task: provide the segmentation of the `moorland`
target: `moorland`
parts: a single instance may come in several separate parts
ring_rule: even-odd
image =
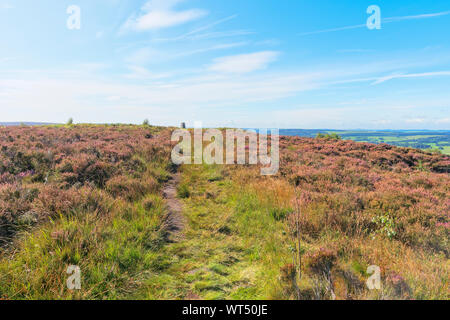
[[[449,299],[450,156],[408,147],[350,141],[330,135],[315,137],[280,136],[280,170],[275,176],[261,176],[258,166],[242,165],[173,165],[170,160],[172,128],[123,125],[72,125],[57,125],[1,127],[0,135],[0,299],[354,299]],[[71,265],[80,266],[82,280],[81,290],[68,290],[66,269]],[[366,285],[371,265],[380,267],[381,285],[380,290],[370,290]],[[177,191],[168,196],[168,186]]]

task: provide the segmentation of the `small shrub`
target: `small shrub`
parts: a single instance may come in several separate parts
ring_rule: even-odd
[[[386,214],[375,217],[371,221],[376,224],[377,228],[378,229],[374,232],[377,234],[381,234],[387,237],[391,240],[397,235],[396,228],[397,228],[393,218],[387,213]]]
[[[317,134],[317,138],[321,139],[334,140],[340,140],[343,138],[340,136],[336,133],[329,133],[325,134],[319,133]]]

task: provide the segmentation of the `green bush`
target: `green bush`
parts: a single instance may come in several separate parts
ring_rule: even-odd
[[[319,133],[317,134],[317,138],[323,139],[334,140],[342,140],[342,137],[340,136],[336,133],[329,133],[325,134]]]

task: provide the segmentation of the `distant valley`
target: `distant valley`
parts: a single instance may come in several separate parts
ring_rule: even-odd
[[[446,130],[441,131],[423,130],[392,130],[380,131],[358,130],[351,131],[341,130],[327,130],[329,129],[317,130],[287,129],[281,129],[279,134],[290,136],[315,137],[320,133],[327,134],[336,133],[345,140],[352,140],[358,142],[366,142],[378,144],[384,143],[401,147],[408,147],[420,149],[438,150],[444,154],[450,154],[450,131]]]

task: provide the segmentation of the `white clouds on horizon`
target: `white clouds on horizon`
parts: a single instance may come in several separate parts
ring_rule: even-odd
[[[167,80],[160,78],[152,82],[127,82],[104,78],[94,77],[87,75],[78,79],[43,76],[42,72],[36,72],[33,76],[29,75],[26,81],[22,74],[19,81],[12,77],[0,80],[1,91],[0,108],[3,112],[2,118],[9,120],[25,116],[30,118],[20,120],[24,121],[33,119],[37,120],[62,121],[61,118],[73,117],[80,120],[85,119],[96,122],[118,122],[144,118],[151,114],[153,119],[161,123],[171,118],[172,124],[195,117],[202,119],[217,113],[217,110],[231,109],[239,105],[243,106],[255,103],[265,103],[290,96],[302,91],[312,90],[317,85],[314,77],[309,75],[273,74],[262,76],[243,76],[238,78],[221,76],[186,77],[180,80]],[[139,72],[147,72],[142,70],[133,70]],[[143,74],[150,77],[154,74]]]
[[[293,128],[316,129],[320,128],[339,129],[344,129],[348,130],[357,129],[429,129],[432,125],[434,129],[443,130],[449,130],[448,125],[450,118],[439,118],[436,114],[425,117],[407,117],[411,110],[405,110],[394,103],[384,105],[383,107],[367,105],[364,115],[359,114],[361,111],[361,107],[335,107],[325,106],[312,108],[308,106],[300,106],[297,108],[271,111],[265,116],[273,123],[283,124],[280,128]],[[419,101],[418,105],[426,104],[426,101]],[[270,126],[270,123],[261,125]],[[353,116],[358,114],[358,118]],[[412,109],[416,107],[411,105]],[[386,119],[386,115],[390,116]]]
[[[68,70],[41,70],[3,73],[0,82],[0,110],[4,111],[3,118],[9,121],[44,121],[62,122],[65,118],[74,117],[77,121],[112,122],[140,122],[147,117],[160,124],[174,124],[192,119],[199,119],[210,125],[226,125],[228,121],[241,119],[233,125],[245,127],[276,126],[352,128],[370,128],[391,126],[406,128],[417,126],[442,129],[449,126],[440,114],[444,114],[450,105],[450,96],[442,92],[435,102],[415,97],[405,98],[403,94],[382,96],[377,100],[361,98],[359,102],[345,94],[321,98],[324,89],[331,93],[345,83],[367,82],[361,88],[369,89],[369,84],[380,79],[389,80],[394,78],[392,72],[411,68],[424,70],[425,66],[421,65],[419,60],[414,67],[409,61],[405,65],[390,61],[380,61],[374,66],[364,64],[358,65],[352,64],[333,69],[323,65],[316,73],[298,69],[282,72],[270,70],[254,74],[250,72],[264,69],[280,55],[278,51],[263,51],[242,55],[224,56],[203,67],[183,70],[175,68],[161,72],[130,63],[123,66],[130,71],[110,77],[108,65],[84,64]],[[448,71],[402,74],[395,74],[399,79],[425,77],[435,75],[450,75]],[[296,112],[289,110],[274,110],[274,106],[283,108],[290,97],[295,97],[296,101],[303,104],[304,108]],[[405,120],[424,118],[420,110],[430,110],[430,120],[422,122],[409,122]],[[257,107],[271,105],[269,109],[260,111]],[[248,66],[248,60],[258,62]],[[22,119],[21,114],[31,118]],[[391,99],[399,96],[397,102]],[[313,106],[305,101],[313,101]],[[210,68],[216,65],[217,71]],[[387,75],[380,77],[379,73]]]
[[[170,74],[155,74],[143,68],[130,67],[131,74],[125,75],[125,79],[141,79],[146,81],[131,82],[99,76],[94,77],[97,71],[89,69],[78,77],[65,77],[59,74],[48,74],[44,77],[41,69],[34,74],[9,76],[0,81],[0,109],[5,111],[3,117],[8,120],[29,120],[64,121],[64,118],[73,117],[79,121],[110,122],[139,122],[150,115],[155,123],[172,125],[184,120],[199,119],[210,125],[223,124],[227,121],[242,119],[234,125],[243,127],[266,126],[321,127],[331,125],[335,128],[367,128],[392,126],[410,128],[416,126],[442,128],[448,127],[448,121],[437,116],[440,109],[449,107],[450,99],[444,98],[436,101],[411,99],[394,101],[388,99],[342,102],[320,103],[316,106],[306,103],[297,110],[253,110],[251,106],[267,105],[298,94],[330,87],[330,78],[354,76],[342,73],[331,73],[269,72],[255,75],[211,74],[205,73],[175,78]],[[435,111],[426,118],[419,112],[425,108]],[[19,119],[20,114],[31,118]],[[385,122],[387,113],[390,117],[389,122]],[[217,118],[218,111],[222,115]]]

